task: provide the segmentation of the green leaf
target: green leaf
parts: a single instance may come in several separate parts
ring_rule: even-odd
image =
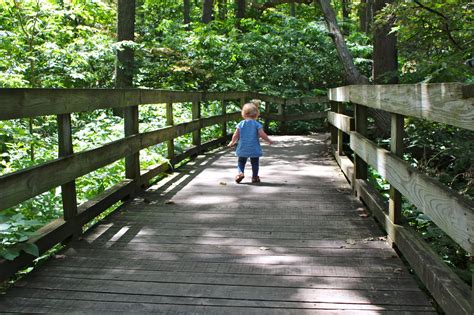
[[[21,245],[21,249],[27,253],[36,257],[40,256],[39,255],[39,249],[37,245],[35,244],[30,243],[26,243]]]
[[[19,249],[12,247],[8,248],[1,251],[0,252],[0,256],[10,261],[14,260],[15,258],[19,256],[20,252]]]

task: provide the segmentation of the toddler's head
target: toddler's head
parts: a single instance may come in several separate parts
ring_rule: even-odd
[[[246,119],[257,119],[259,115],[259,110],[255,103],[251,102],[243,105],[241,113],[243,118]]]

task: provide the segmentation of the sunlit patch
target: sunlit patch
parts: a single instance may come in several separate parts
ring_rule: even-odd
[[[95,229],[94,228],[94,232],[87,235],[87,236],[83,239],[89,243],[93,243],[96,240],[102,235],[110,229],[113,225],[113,223],[109,223],[111,224],[102,224]]]
[[[115,242],[119,240],[130,228],[129,226],[124,226],[126,227],[122,227],[109,241],[111,242]]]

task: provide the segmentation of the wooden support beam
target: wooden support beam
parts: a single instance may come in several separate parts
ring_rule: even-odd
[[[338,128],[337,133],[337,154],[340,156],[344,155],[343,148],[343,132],[342,130]],[[337,106],[337,110],[338,114],[344,114],[344,106],[342,103],[338,103]]]
[[[459,83],[435,83],[431,84],[405,84],[383,85],[361,85],[347,86],[329,90],[329,100],[345,102],[350,102],[407,116],[426,119],[437,122],[443,123],[470,130],[474,130],[474,97],[470,96],[472,88],[467,85]]]
[[[139,134],[138,110],[138,106],[132,106],[124,108],[124,119],[125,137],[133,136]],[[140,169],[139,156],[139,152],[133,152],[133,153],[125,157],[125,177],[136,181],[137,186],[139,185]]]
[[[167,141],[167,153],[168,159],[173,169],[174,168],[175,160],[175,158],[174,139],[170,139],[168,140]],[[166,122],[167,126],[173,126],[174,124],[173,111],[173,103],[169,102],[167,103],[166,104]]]
[[[269,130],[270,119],[269,118],[271,109],[270,104],[271,103],[267,101],[266,103],[265,101],[265,107],[264,114],[263,116],[265,117],[264,124],[264,130],[267,134]]]
[[[80,226],[75,225],[78,212],[75,179],[61,185],[61,193],[63,208],[64,217],[65,221],[70,222],[75,226],[75,235],[79,235],[82,231]],[[59,148],[58,156],[63,157],[68,156],[73,154],[72,132],[71,123],[71,114],[61,114],[57,115],[58,129],[58,150]]]
[[[392,153],[396,156],[402,158],[403,156],[403,148],[404,126],[404,116],[397,114],[391,114],[391,143],[390,148]],[[400,224],[402,220],[402,196],[400,192],[395,188],[391,184],[390,188],[389,209],[389,214],[390,218],[394,224]]]
[[[336,127],[336,128],[341,130],[345,133],[349,135],[351,131],[354,131],[354,120],[352,117],[345,115],[340,114],[330,111],[331,112],[327,112],[328,117],[328,121],[331,125]]]
[[[224,138],[227,134],[227,121],[224,121],[221,126],[222,131],[222,135]],[[225,101],[221,101],[221,114],[225,116],[226,116],[226,103]]]
[[[360,105],[355,105],[354,117],[355,123],[355,128],[356,132],[363,136],[367,135],[367,107]],[[354,169],[355,179],[361,179],[366,180],[368,175],[368,169],[366,161],[359,156],[357,152],[355,152],[354,165]]]
[[[377,170],[380,175],[384,177],[387,181],[421,211],[427,215],[433,222],[469,253],[472,253],[472,249],[474,238],[474,207],[473,203],[440,183],[436,180],[431,178],[410,166],[400,158],[384,149],[378,148],[376,144],[356,132],[351,132],[350,146],[354,153]]]
[[[192,119],[193,121],[202,119],[201,118],[201,103],[199,102],[193,102],[192,105]],[[192,141],[193,145],[199,148],[201,144],[201,129],[202,127],[200,125],[199,129],[194,131],[192,137]],[[201,149],[198,149],[198,154],[200,153],[199,150]]]

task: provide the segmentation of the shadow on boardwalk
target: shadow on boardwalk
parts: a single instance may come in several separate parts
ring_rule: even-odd
[[[236,159],[230,149],[200,158],[140,195],[85,235],[83,239],[74,242],[62,253],[64,258],[51,260],[1,299],[0,311],[37,312],[67,312],[95,313],[126,312],[226,314],[299,314],[322,313],[415,313],[433,312],[427,297],[420,290],[371,217],[367,217],[364,207],[351,194],[350,188],[335,163],[328,154],[323,140],[325,135],[315,137],[279,136],[275,145],[264,147],[265,155],[261,161],[261,184],[249,184],[249,175],[240,185],[233,182]]]

